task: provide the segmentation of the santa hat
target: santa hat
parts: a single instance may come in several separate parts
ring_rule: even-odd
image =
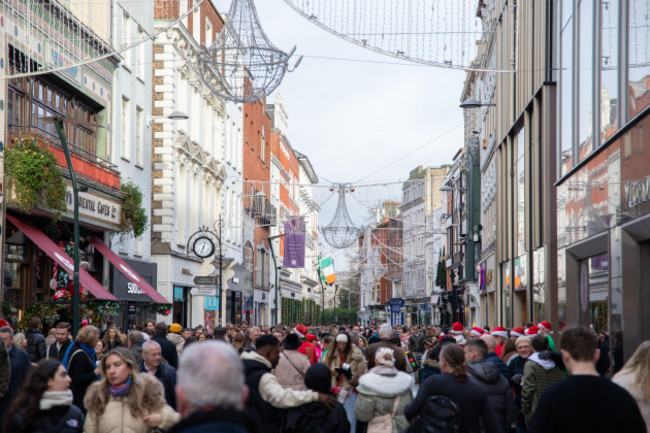
[[[298,324],[294,329],[296,333],[302,339],[304,339],[306,334],[308,333],[308,328],[305,326],[301,324]]]
[[[0,319],[0,328],[3,327],[9,326],[8,322],[6,320],[2,319]]]
[[[539,329],[537,326],[533,325],[532,326],[525,330],[526,335],[527,335],[530,337],[538,335]]]
[[[510,336],[520,337],[525,335],[525,330],[523,327],[519,326],[514,328],[510,331]]]
[[[470,332],[472,334],[479,337],[483,335],[485,332],[486,331],[479,327],[473,327]]]
[[[306,334],[306,337],[309,342],[312,342],[317,340],[317,337],[313,334]]]
[[[550,322],[546,321],[542,321],[537,325],[539,329],[540,328],[546,330],[547,332],[552,333],[552,328]]]
[[[508,338],[508,333],[506,329],[506,328],[498,326],[499,327],[496,327],[492,330],[491,335],[496,337],[497,336],[505,338]]]
[[[452,333],[455,334],[461,334],[464,332],[464,328],[462,324],[459,322],[455,322],[452,327]]]

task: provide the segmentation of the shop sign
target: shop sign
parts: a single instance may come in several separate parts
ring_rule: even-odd
[[[631,208],[635,207],[650,200],[650,176],[647,176],[646,178],[631,182],[625,185],[624,186],[624,199],[627,203],[628,207]]]
[[[127,293],[130,294],[134,294],[143,295],[144,293],[142,289],[134,283],[132,282],[128,282],[127,285]]]
[[[219,309],[218,304],[219,306],[218,299],[216,296],[206,296],[205,301],[205,310],[208,311],[215,311]]]
[[[174,301],[180,301],[180,302],[184,301],[184,298],[183,287],[174,287]]]
[[[216,292],[217,292],[216,288],[199,287],[195,287],[190,290],[190,294],[193,296],[216,296]]]
[[[86,192],[78,191],[79,207],[79,215],[107,224],[118,227],[121,223],[121,203],[117,200],[97,193],[90,190]],[[74,198],[72,186],[66,181],[66,195],[67,211],[70,215],[74,214]]]

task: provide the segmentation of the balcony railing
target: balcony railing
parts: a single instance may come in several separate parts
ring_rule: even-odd
[[[77,175],[96,181],[107,187],[117,190],[120,188],[120,173],[116,165],[109,162],[80,147],[73,143],[68,142],[74,169]],[[57,160],[60,167],[67,169],[67,164],[63,150],[58,136],[34,126],[28,127],[20,127],[9,125],[9,140],[16,139],[36,138],[39,141],[46,144]]]

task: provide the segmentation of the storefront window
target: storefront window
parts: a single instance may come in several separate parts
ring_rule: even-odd
[[[579,4],[579,54],[578,107],[578,158],[580,162],[593,151],[594,147],[592,132],[593,122],[593,102],[594,98],[593,85],[593,58],[594,30],[593,22],[594,18],[594,2],[591,0],[582,0]]]
[[[650,46],[650,0],[630,0],[628,17],[629,25],[628,56],[629,63],[628,68],[628,118],[632,118],[650,104],[650,100],[647,95],[650,89],[647,78],[650,74],[650,54],[647,47]]]
[[[545,248],[543,247],[533,252],[533,274],[532,297],[531,295],[533,315],[532,319],[534,323],[538,323],[543,320],[547,320],[545,308]]]
[[[589,320],[590,326],[598,333],[609,330],[609,275],[608,270],[609,266],[608,262],[609,258],[608,254],[602,254],[590,258],[580,262],[580,285],[581,305],[584,311],[586,306],[588,308]],[[588,304],[584,305],[586,300],[584,297],[588,292]]]
[[[567,320],[566,313],[567,290],[566,285],[566,264],[565,260],[566,249],[559,249],[557,253],[558,281],[558,317],[560,322]]]
[[[511,305],[511,300],[510,277],[510,262],[506,262],[502,264],[503,281],[506,283],[502,285],[502,303],[503,301],[504,326],[508,328],[512,328]]]
[[[562,1],[561,38],[561,43],[560,47],[561,53],[560,90],[560,132],[559,173],[560,177],[564,176],[573,166],[573,151],[572,147],[573,141],[573,53],[573,42],[574,10],[572,1]]]
[[[600,80],[601,90],[599,94],[600,101],[599,105],[600,109],[600,141],[603,142],[613,135],[618,129],[619,124],[618,119],[619,94],[618,89],[618,56],[619,32],[620,26],[618,25],[619,13],[618,2],[609,2],[601,2],[601,42],[600,65]]]

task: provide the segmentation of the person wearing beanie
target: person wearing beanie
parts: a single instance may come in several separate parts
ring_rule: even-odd
[[[280,353],[280,358],[278,364],[272,372],[276,377],[279,383],[283,388],[287,388],[299,391],[307,389],[304,382],[304,377],[310,365],[309,361],[306,356],[297,350],[301,347],[301,342],[296,334],[288,334],[282,343],[283,349]]]
[[[490,335],[494,337],[496,343],[495,354],[500,358],[503,354],[503,348],[508,337],[508,333],[505,327],[496,326],[492,331]]]
[[[283,424],[283,433],[301,433],[305,432],[314,433],[348,433],[350,430],[350,424],[347,418],[345,410],[341,403],[337,402],[336,406],[332,411],[325,405],[319,402],[312,402],[294,408],[290,408],[286,411]],[[309,390],[331,395],[331,372],[323,363],[316,363],[307,368],[304,378],[304,383]]]
[[[308,341],[307,336],[309,330],[305,325],[299,324],[294,328],[294,331],[301,341],[301,345],[298,351],[303,354],[307,357],[311,365],[317,362],[319,358],[316,349],[313,344]]]
[[[527,336],[519,336],[515,343],[517,354],[512,357],[509,362],[510,384],[515,394],[515,402],[517,410],[516,421],[516,426],[518,430],[527,431],[527,425],[525,417],[521,409],[521,397],[522,383],[525,365],[533,351],[531,343],[531,339]]]
[[[359,379],[358,394],[354,409],[355,418],[360,421],[369,423],[369,430],[375,424],[380,424],[382,420],[389,420],[392,425],[392,432],[396,433],[408,427],[408,423],[404,415],[404,409],[412,401],[411,389],[415,381],[411,375],[399,371],[394,367],[395,361],[394,353],[392,349],[385,347],[376,350],[374,367]]]
[[[169,332],[166,337],[170,341],[175,345],[177,353],[179,357],[183,349],[185,343],[185,339],[181,335],[183,329],[181,325],[177,323],[173,323],[169,328]]]

